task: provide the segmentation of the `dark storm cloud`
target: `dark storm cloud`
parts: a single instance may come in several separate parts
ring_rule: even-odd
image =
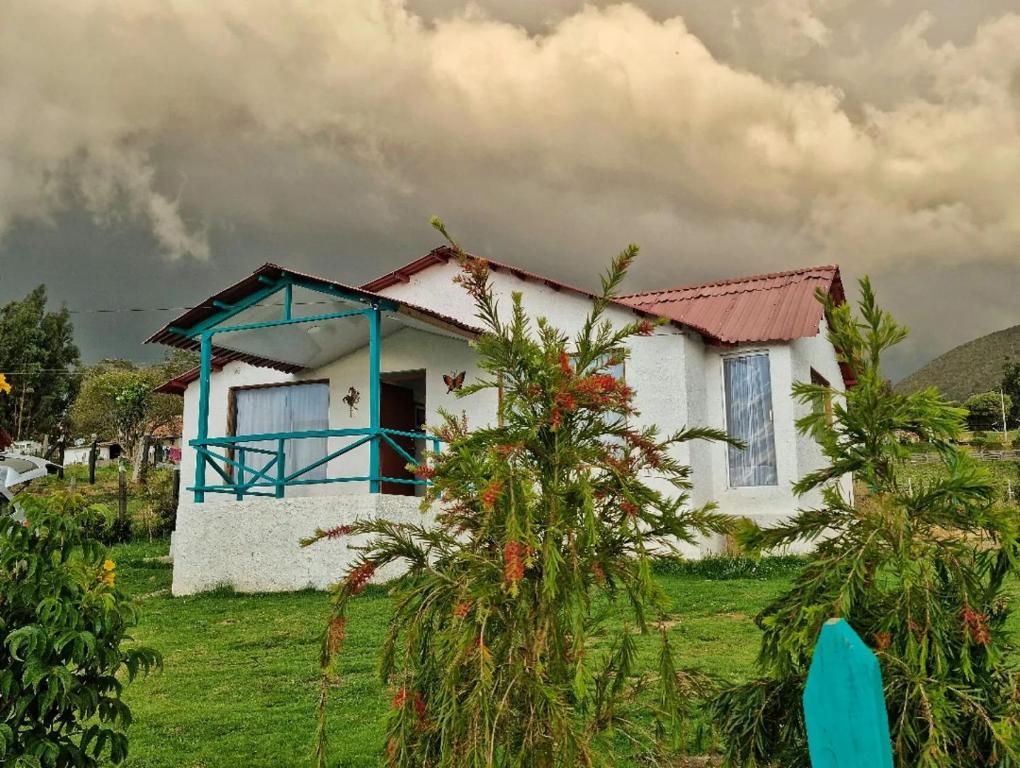
[[[468,5],[448,0],[314,2],[112,3],[0,0],[0,73],[0,126],[0,299],[20,294],[39,281],[73,308],[178,306],[196,301],[268,259],[355,283],[416,257],[436,243],[427,217],[441,213],[471,249],[587,285],[609,255],[630,240],[645,248],[631,285],[655,286],[836,261],[850,278],[871,272],[882,297],[917,333],[894,367],[894,375],[970,336],[1014,324],[1020,218],[1018,103],[1020,16],[999,0],[978,4],[830,0],[654,1],[622,5],[496,0]],[[148,354],[135,345],[167,314],[81,314],[75,315],[86,356]]]

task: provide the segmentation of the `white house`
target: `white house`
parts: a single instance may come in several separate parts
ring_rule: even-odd
[[[438,421],[439,408],[465,414],[472,426],[494,421],[497,395],[490,392],[458,398],[445,379],[478,375],[471,340],[479,333],[470,298],[453,280],[458,267],[449,248],[440,249],[358,288],[268,264],[177,318],[148,340],[202,351],[202,365],[162,386],[184,397],[182,476],[189,490],[182,494],[173,544],[175,595],[227,584],[250,591],[324,586],[336,579],[351,556],[346,542],[325,542],[303,551],[297,541],[315,530],[368,514],[407,519],[418,515],[419,484],[404,467],[437,441],[423,430]],[[797,436],[794,423],[803,410],[789,394],[794,381],[827,381],[840,388],[847,385],[836,352],[825,337],[823,312],[813,293],[819,288],[843,300],[839,267],[827,266],[622,296],[611,309],[610,318],[621,325],[638,315],[668,318],[653,335],[634,339],[623,375],[635,389],[639,420],[668,432],[689,424],[722,427],[749,444],[744,451],[706,442],[677,448],[677,457],[692,466],[695,504],[715,500],[723,512],[768,523],[788,517],[798,505],[790,484],[820,464],[821,456],[811,439]],[[510,265],[489,261],[494,290],[508,299],[512,291],[521,292],[525,309],[572,334],[592,305],[590,293]],[[723,550],[724,540],[705,540],[692,555]]]
[[[63,462],[64,466],[79,464],[88,464],[91,450],[91,443],[82,441],[82,444],[76,444],[65,448]],[[117,458],[121,452],[121,448],[118,443],[111,441],[106,441],[97,443],[97,461],[102,462]]]

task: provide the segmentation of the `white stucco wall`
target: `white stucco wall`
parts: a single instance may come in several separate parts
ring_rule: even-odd
[[[793,368],[793,380],[799,382],[810,382],[812,368],[828,381],[830,385],[842,392],[845,388],[841,371],[834,349],[826,337],[827,330],[826,323],[822,319],[819,335],[797,339],[791,342]],[[818,444],[809,436],[797,436],[797,447],[798,477],[802,477],[810,472],[825,466],[827,462]],[[799,500],[800,506],[805,507],[815,506],[821,503],[821,491],[813,491]],[[795,417],[799,418],[809,413],[810,405],[794,403]],[[852,498],[852,478],[848,476],[843,478],[841,485],[848,498]]]
[[[351,548],[366,543],[364,537],[322,541],[308,548],[301,548],[298,541],[313,534],[317,528],[327,529],[361,519],[381,518],[401,522],[423,522],[417,498],[364,493],[324,498],[247,498],[241,502],[221,499],[198,504],[186,502],[179,507],[173,543],[174,563],[172,589],[173,595],[187,595],[226,585],[243,592],[293,591],[308,588],[323,589],[340,579],[358,554]],[[395,564],[379,571],[374,581],[385,581],[400,574]]]

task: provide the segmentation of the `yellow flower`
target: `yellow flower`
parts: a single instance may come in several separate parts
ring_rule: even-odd
[[[103,584],[111,587],[115,585],[116,575],[115,570],[116,566],[115,562],[109,559],[106,559],[103,564],[103,572],[100,578]]]
[[[0,392],[7,394],[11,393],[12,388],[10,383],[6,379],[5,375],[2,373],[0,373]]]

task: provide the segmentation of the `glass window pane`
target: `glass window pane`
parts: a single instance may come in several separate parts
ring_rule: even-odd
[[[724,358],[724,375],[726,422],[728,434],[743,441],[746,446],[743,450],[732,446],[728,447],[729,483],[731,487],[778,485],[775,441],[774,437],[769,357],[764,353],[755,354]]]

